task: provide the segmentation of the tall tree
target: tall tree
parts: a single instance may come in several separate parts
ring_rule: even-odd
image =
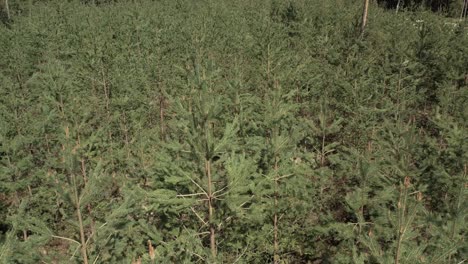
[[[362,16],[361,27],[361,37],[364,33],[365,29],[367,25],[368,14],[369,4],[369,0],[364,0],[363,12]]]

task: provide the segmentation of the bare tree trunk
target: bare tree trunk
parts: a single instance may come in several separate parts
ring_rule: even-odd
[[[466,18],[467,13],[468,9],[468,0],[463,0],[462,13],[461,11],[460,20],[461,21],[465,18]]]
[[[83,260],[83,264],[88,264],[87,247],[87,243],[85,234],[85,230],[81,209],[81,200],[78,193],[78,184],[76,181],[76,176],[75,174],[71,175],[71,176],[73,180],[73,188],[75,204],[78,221],[80,235],[81,249],[81,253]]]
[[[277,210],[278,204],[278,191],[279,187],[278,170],[278,160],[276,156],[275,158],[275,163],[274,167],[275,173],[275,184],[274,203],[274,207],[275,211],[274,216],[274,264],[278,264],[280,260],[279,253],[278,229],[278,214]]]
[[[73,200],[76,211],[79,228],[80,236],[80,241],[81,245],[80,249],[84,264],[88,264],[87,247],[87,243],[85,233],[85,228],[82,215],[81,208],[81,200],[80,196],[78,192],[78,184],[76,180],[76,175],[72,172],[70,176],[72,180],[73,190]],[[68,142],[70,135],[70,130],[68,126],[65,126],[65,136]],[[82,160],[82,169],[83,179],[87,178],[85,177],[85,169],[83,159]],[[67,148],[65,144],[62,144],[62,149],[64,152]],[[62,163],[65,162],[65,152],[62,156]],[[61,102],[61,103],[63,107],[63,102]],[[62,110],[62,116],[64,113]]]
[[[11,19],[9,5],[8,0],[5,0],[5,7],[7,15],[8,20],[9,20]]]
[[[366,27],[367,23],[368,14],[369,4],[369,0],[364,0],[364,5],[362,18],[361,29],[361,36],[362,36]]]
[[[216,248],[215,227],[213,221],[214,217],[213,198],[212,181],[211,168],[211,164],[210,160],[205,160],[205,168],[208,180],[208,204],[209,214],[210,236],[210,245],[211,253],[213,258],[216,258],[217,252]]]
[[[401,1],[402,0],[398,0],[396,8],[396,13],[398,13],[400,7]]]
[[[464,10],[463,17],[465,20],[468,12],[468,0],[465,0],[464,5]]]
[[[161,94],[159,99],[160,107],[160,124],[161,140],[164,141],[165,141],[165,126],[164,122],[165,118],[165,99],[163,95]]]
[[[84,264],[88,264],[87,247],[86,239],[84,229],[84,225],[81,212],[81,206],[78,195],[77,194],[75,189],[75,199],[77,199],[76,204],[76,208],[78,220],[79,228],[80,232],[81,252],[83,258],[83,262]]]

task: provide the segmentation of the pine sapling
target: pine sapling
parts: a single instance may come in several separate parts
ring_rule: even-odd
[[[419,203],[422,201],[422,193],[418,191],[412,193],[408,193],[411,186],[410,177],[406,176],[403,184],[400,188],[399,197],[397,205],[397,236],[395,253],[394,258],[394,263],[399,264],[401,259],[402,245],[406,237],[404,236],[410,231],[411,225],[416,216],[418,204],[415,204],[412,208],[409,200],[409,196],[415,194],[416,196],[416,202]]]

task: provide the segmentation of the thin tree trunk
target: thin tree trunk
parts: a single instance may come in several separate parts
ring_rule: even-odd
[[[468,0],[465,0],[464,6],[464,10],[463,17],[465,20],[468,12]]]
[[[397,234],[397,241],[396,250],[394,258],[394,264],[399,264],[400,254],[401,245],[402,241],[403,231],[402,225],[403,227],[404,218],[403,220],[404,214],[404,209],[398,208],[398,224],[397,229],[398,227]],[[400,208],[402,197],[402,192],[400,188],[399,202],[398,200],[398,204]]]
[[[161,140],[164,141],[165,141],[165,126],[164,122],[165,112],[164,106],[165,108],[165,99],[163,95],[161,94],[159,99],[160,107],[160,122]]]
[[[76,203],[77,209],[77,214],[79,223],[80,235],[81,249],[81,253],[83,258],[83,262],[84,264],[88,264],[87,249],[86,240],[84,231],[84,227],[81,212],[81,208],[80,210],[81,204],[80,206],[79,200],[77,204]],[[77,195],[76,198],[78,198]]]
[[[77,176],[73,175],[72,174],[73,179],[74,191],[74,195],[76,211],[78,220],[80,236],[81,249],[81,253],[83,260],[83,264],[88,264],[87,249],[85,233],[84,229],[84,225],[81,212],[81,204],[80,199],[78,193],[78,189],[75,177]]]
[[[86,240],[83,220],[81,212],[81,203],[80,198],[78,192],[78,184],[76,180],[76,176],[73,172],[71,175],[73,187],[74,205],[76,210],[78,221],[80,236],[81,249],[81,253],[83,260],[83,264],[88,264],[87,248],[86,244]],[[67,142],[70,136],[70,131],[68,126],[66,126],[65,129],[65,136],[67,140]],[[66,147],[63,143],[62,146],[62,150],[65,151]],[[62,162],[65,162],[65,155],[62,155]],[[85,163],[80,164],[83,166],[84,164]],[[84,171],[82,171],[84,177]],[[84,167],[81,168],[84,169]]]
[[[275,183],[274,204],[274,211],[275,209],[274,218],[274,263],[277,264],[279,263],[279,254],[278,229],[278,214],[277,210],[278,204],[278,190],[279,186],[278,177],[278,161],[276,156],[275,158],[275,168],[274,166],[275,174]]]
[[[322,141],[321,158],[321,167],[324,167],[325,163],[325,141],[326,137],[325,132],[325,128],[322,128],[323,132],[322,130]]]
[[[455,210],[456,212],[456,214],[454,216],[451,233],[451,237],[450,235],[451,240],[454,240],[456,234],[457,228],[457,218],[460,216],[458,215],[460,211],[463,198],[462,197],[464,196],[463,193],[466,185],[462,184],[459,192]],[[465,181],[468,174],[468,167],[466,163],[464,166],[463,180]],[[451,261],[452,253],[448,256],[449,261]]]
[[[5,0],[5,7],[7,15],[8,20],[9,20],[11,19],[9,5],[8,0]]]
[[[463,0],[462,13],[461,11],[460,20],[461,21],[465,18],[466,18],[467,13],[468,9],[468,0]]]
[[[270,44],[268,44],[267,47],[267,86],[269,85],[270,81]]]
[[[104,71],[104,66],[102,66],[101,70],[103,86],[105,97],[105,106],[108,113],[109,113],[110,101],[110,89],[108,86],[108,85],[105,72]]]
[[[400,258],[402,245],[405,234],[410,221],[411,217],[408,218],[408,200],[407,202],[408,196],[408,190],[410,183],[409,177],[405,177],[403,187],[400,187],[400,192],[398,202],[398,220],[397,241],[396,250],[394,258],[394,264],[400,264]]]
[[[211,168],[211,164],[210,160],[205,160],[205,168],[208,180],[208,200],[209,214],[210,236],[210,245],[211,253],[213,258],[216,258],[217,252],[216,248],[215,227],[213,222],[214,218],[213,198],[212,181]]]
[[[398,13],[400,7],[401,1],[402,0],[398,0],[396,8],[396,13]]]
[[[362,36],[365,30],[367,23],[368,14],[369,4],[369,0],[364,0],[364,5],[362,18],[361,29],[361,36]]]
[[[92,208],[90,204],[87,205],[87,210],[88,214],[90,217],[90,228],[91,234],[95,234],[96,233],[95,222],[93,218],[92,217]],[[86,170],[86,166],[84,158],[81,158],[81,168],[83,179],[85,186],[88,182],[88,180]]]
[[[124,112],[123,116],[124,130],[124,142],[126,149],[127,156],[127,160],[131,159],[130,158],[129,136],[128,133],[129,130],[127,126],[126,116]]]

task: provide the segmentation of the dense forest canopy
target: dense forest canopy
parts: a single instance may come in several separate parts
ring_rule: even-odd
[[[464,263],[468,260],[467,227],[468,120],[468,29],[466,19],[466,0],[362,1],[338,0],[198,0],[71,1],[2,0],[0,31],[0,263],[377,263]]]

